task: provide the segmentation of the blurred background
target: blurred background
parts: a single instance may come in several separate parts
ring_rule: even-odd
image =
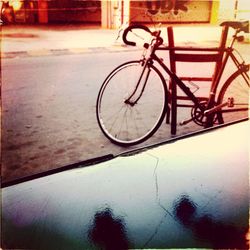
[[[145,1],[123,0],[100,1],[92,0],[37,0],[33,1],[27,0],[5,0],[0,1],[1,13],[1,18],[4,24],[9,24],[13,23],[20,24],[42,24],[65,23],[82,23],[93,24],[105,28],[116,28],[126,23],[137,22],[150,23],[152,19],[156,22],[169,23],[207,23],[214,24],[222,22],[224,20],[245,19],[249,19],[249,0],[160,0]]]

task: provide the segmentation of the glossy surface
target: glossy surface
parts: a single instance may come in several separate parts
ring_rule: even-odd
[[[91,167],[75,169],[19,184],[2,189],[2,232],[4,248],[67,249],[99,249],[160,248],[247,248],[246,235],[248,230],[249,184],[248,174],[249,162],[249,121],[214,130],[138,153],[118,157],[112,160]]]

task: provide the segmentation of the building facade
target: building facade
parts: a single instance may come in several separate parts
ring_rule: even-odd
[[[83,23],[94,24],[106,28],[116,28],[126,23],[154,23],[210,23],[215,24],[223,20],[250,19],[250,10],[249,0],[150,0],[98,0],[47,0],[2,0],[2,14],[1,19],[6,23],[32,23],[36,24],[57,23]]]

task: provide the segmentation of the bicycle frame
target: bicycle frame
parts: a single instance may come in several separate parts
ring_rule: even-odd
[[[209,115],[221,109],[222,107],[227,106],[228,103],[223,103],[217,106],[213,107],[215,103],[215,96],[222,76],[225,68],[229,59],[229,57],[237,68],[237,70],[230,75],[232,75],[238,72],[240,73],[247,84],[250,87],[248,83],[249,78],[246,72],[249,70],[249,65],[246,65],[244,61],[241,64],[239,61],[234,54],[233,55],[234,50],[231,45],[229,47],[225,49],[225,56],[223,62],[222,60],[222,65],[220,71],[219,71],[214,83],[211,87],[211,89],[209,97],[209,101],[207,106],[207,110],[205,111],[205,115]],[[245,109],[235,109],[234,112],[240,111]]]
[[[248,77],[246,73],[248,66],[244,64],[246,63],[243,61],[241,64],[239,61],[233,53],[234,52],[233,45],[237,38],[237,35],[239,31],[236,30],[232,40],[229,46],[223,51],[224,55],[224,59],[223,59],[221,67],[218,73],[214,82],[211,87],[210,96],[207,109],[211,109],[211,110],[207,112],[207,114],[213,110],[212,108],[214,105],[215,100],[214,99],[222,76],[226,66],[229,59],[230,58],[237,68],[236,72],[237,71],[241,71],[241,74],[246,82],[247,84],[247,81]],[[217,111],[219,109],[214,109],[214,111]]]
[[[222,51],[217,48],[186,48],[180,47],[170,48],[166,46],[165,47],[161,46],[161,47],[152,45],[152,50],[147,60],[146,64],[150,61],[154,62],[155,61],[158,63],[176,84],[186,95],[194,104],[198,108],[207,115],[214,113],[220,109],[228,103],[223,104],[219,106],[215,106],[215,96],[220,82],[229,58],[231,58],[234,64],[236,65],[237,69],[235,72],[240,71],[240,72],[247,84],[249,78],[246,72],[248,71],[249,65],[246,65],[244,61],[241,64],[233,53],[234,49],[233,50],[233,45],[236,39],[237,39],[237,35],[239,31],[236,30],[232,40],[229,46]],[[208,98],[208,102],[206,106],[202,105],[198,97],[196,97],[181,79],[173,72],[169,68],[155,53],[156,51],[161,50],[171,50],[171,49],[175,50],[190,51],[216,52],[223,52],[223,58],[221,66],[214,81],[213,81],[211,86],[210,91]]]
[[[249,75],[248,77],[249,64],[245,64],[244,60],[238,51],[233,49],[233,45],[236,40],[242,38],[237,34],[242,31],[247,33],[247,28],[248,22],[224,22],[218,46],[219,47],[211,48],[176,47],[174,43],[173,30],[171,26],[167,27],[167,31],[169,40],[168,46],[163,45],[163,39],[160,35],[160,30],[152,32],[148,27],[139,24],[132,25],[125,29],[122,37],[125,44],[135,46],[136,42],[127,39],[127,33],[137,29],[143,30],[151,35],[151,39],[150,43],[144,43],[144,51],[140,59],[126,62],[115,68],[106,78],[101,87],[97,98],[96,111],[98,123],[105,136],[111,141],[119,145],[126,146],[130,146],[145,141],[153,135],[161,125],[164,119],[171,125],[166,128],[172,135],[176,135],[177,115],[177,107],[185,107],[190,109],[191,113],[191,118],[180,123],[181,126],[191,121],[206,128],[214,125],[232,121],[232,120],[245,118],[249,109]],[[213,75],[208,77],[195,76],[179,76],[176,72],[176,62],[204,63],[215,64],[214,68]],[[204,82],[209,82],[209,93],[202,95],[205,91],[198,92],[190,87],[187,81],[193,86],[192,81]],[[236,67],[236,71],[228,77],[227,66],[230,58]],[[235,33],[229,47],[226,46],[228,31],[230,27],[234,29]],[[163,61],[161,53],[156,53],[162,50],[169,50],[170,64]],[[118,91],[114,98],[109,97],[113,95],[112,88],[118,86]],[[177,86],[182,90],[182,94],[177,93]],[[232,114],[228,112],[241,111],[237,114]],[[109,114],[112,109],[112,115]]]

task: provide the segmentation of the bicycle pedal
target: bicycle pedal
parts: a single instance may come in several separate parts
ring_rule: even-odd
[[[229,97],[228,99],[227,106],[230,107],[234,107],[234,98],[233,97]]]

